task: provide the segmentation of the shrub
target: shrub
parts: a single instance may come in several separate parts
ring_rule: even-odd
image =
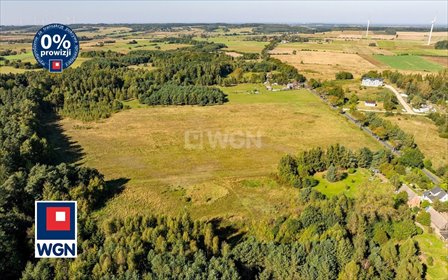
[[[342,71],[335,74],[336,81],[337,80],[344,80],[353,79],[353,74],[349,72]]]
[[[425,226],[430,226],[431,221],[429,213],[423,210],[417,215],[416,220],[416,221]]]
[[[435,45],[435,49],[448,49],[448,40],[444,40],[442,41],[438,41]]]

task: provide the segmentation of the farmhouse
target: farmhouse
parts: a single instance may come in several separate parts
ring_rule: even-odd
[[[443,240],[448,240],[448,213],[443,213],[436,211],[433,207],[429,207],[425,210],[430,214],[431,220],[431,226],[434,230],[434,232],[440,236]]]
[[[396,193],[405,192],[408,194],[408,201],[407,203],[409,207],[418,207],[420,204],[421,199],[420,198],[412,189],[407,186],[408,185],[403,184]]]
[[[383,80],[384,79],[378,78],[370,78],[366,77],[362,79],[362,84],[363,86],[372,87],[377,87],[382,86],[384,85]]]
[[[431,111],[433,111],[433,110],[432,106],[424,105],[423,105],[419,108],[413,108],[412,110],[417,113],[427,113]]]
[[[365,106],[370,107],[376,107],[377,105],[376,101],[366,101],[364,102]]]
[[[433,203],[437,200],[441,201],[442,202],[448,201],[448,193],[440,188],[441,187],[436,187],[432,189],[424,192],[422,196],[422,200],[425,200],[430,202]]]

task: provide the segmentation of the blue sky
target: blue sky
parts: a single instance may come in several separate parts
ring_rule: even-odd
[[[23,1],[0,0],[0,25],[18,25],[33,24],[42,25],[55,22],[68,24],[75,23],[161,23],[182,22],[189,23],[193,22],[210,23],[214,22],[243,23],[249,22],[254,23],[360,23],[365,24],[368,18],[372,24],[429,25],[432,19],[437,15],[437,25],[448,25],[448,1],[390,1],[384,0],[374,1],[233,1],[100,1]]]

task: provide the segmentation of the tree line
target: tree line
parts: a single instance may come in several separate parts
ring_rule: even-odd
[[[159,104],[168,105],[176,104],[203,105],[221,104],[227,101],[223,93],[215,88],[204,88],[215,85],[230,85],[247,81],[232,73],[247,73],[252,75],[252,81],[264,82],[268,72],[275,72],[271,78],[273,82],[286,83],[294,80],[301,81],[305,80],[304,76],[298,73],[294,67],[285,64],[278,60],[269,58],[261,61],[235,59],[216,50],[213,43],[200,42],[196,45],[185,49],[169,51],[148,51],[142,50],[132,51],[126,54],[109,51],[94,51],[84,52],[82,56],[91,58],[79,67],[66,69],[61,75],[53,75],[45,71],[17,74],[18,79],[25,80],[30,84],[38,83],[42,89],[46,99],[52,104],[54,109],[62,115],[87,121],[105,118],[116,112],[126,108],[121,101],[135,98],[151,105]],[[132,69],[127,66],[142,64],[150,64],[156,68],[150,72],[142,69]],[[8,79],[10,76],[2,76],[0,79]],[[168,88],[177,92],[168,92]]]

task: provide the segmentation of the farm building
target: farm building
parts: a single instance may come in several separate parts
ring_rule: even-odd
[[[376,107],[377,105],[376,101],[365,101],[364,104],[365,106],[370,107]]]
[[[287,90],[297,89],[301,87],[301,84],[296,81],[295,81],[291,83],[288,83],[284,89]]]
[[[413,108],[412,110],[417,113],[427,113],[431,111],[434,111],[432,107],[433,106],[427,105],[423,105],[419,108]]]
[[[443,240],[448,240],[448,213],[440,212],[436,211],[433,207],[429,207],[425,210],[430,214],[431,220],[431,226],[434,230],[434,232],[440,236]]]
[[[418,207],[420,204],[421,199],[420,198],[412,189],[407,186],[408,185],[403,184],[397,192],[398,193],[402,192],[406,192],[408,195],[408,199],[407,203],[409,207]]]
[[[448,193],[439,187],[436,187],[432,189],[424,192],[422,196],[422,200],[424,200],[428,201],[432,203],[438,200],[442,202],[448,201]]]
[[[370,87],[376,87],[383,86],[384,84],[383,79],[379,78],[370,78],[366,77],[364,78],[363,78],[361,83],[363,86]]]

